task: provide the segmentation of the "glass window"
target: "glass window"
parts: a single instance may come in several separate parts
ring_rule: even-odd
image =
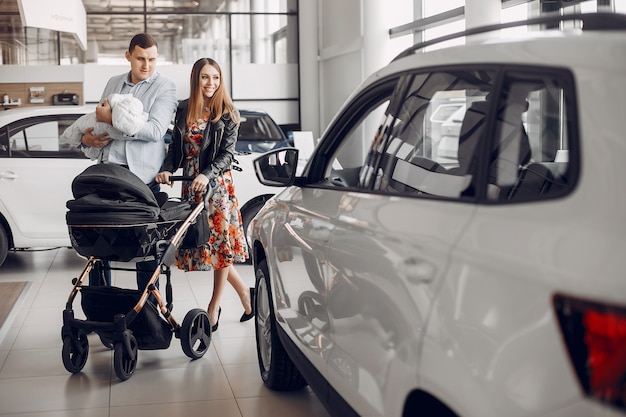
[[[335,153],[329,165],[330,170],[327,180],[332,184],[344,187],[357,188],[364,188],[360,183],[359,176],[362,171],[367,167],[368,161],[368,153],[366,152],[372,141],[376,142],[378,136],[371,133],[376,131],[376,127],[380,122],[382,117],[384,122],[384,111],[389,106],[389,101],[385,101],[369,109],[369,113],[350,131],[342,141],[340,146]]]
[[[495,141],[492,146],[492,159],[489,165],[487,197],[493,201],[515,201],[544,198],[561,195],[568,190],[573,182],[573,171],[569,163],[569,150],[573,148],[570,143],[573,129],[570,125],[570,115],[572,111],[573,93],[565,86],[570,85],[569,77],[561,74],[556,76],[535,75],[521,72],[507,74],[497,110],[495,128]]]
[[[355,189],[359,187],[359,174],[367,162],[368,150],[372,141],[377,139],[375,133],[385,115],[385,111],[389,106],[390,98],[397,80],[389,80],[369,91],[364,92],[350,104],[352,110],[341,113],[341,118],[334,123],[326,133],[324,141],[316,146],[323,147],[323,151],[315,153],[325,168],[319,173],[323,184],[335,187]],[[312,177],[317,177],[317,172],[313,168]],[[320,161],[313,161],[313,165],[319,165]]]
[[[270,1],[264,0],[237,0],[235,1],[229,1],[227,6],[231,12],[242,12],[246,11],[255,12],[276,13],[297,12],[297,0],[274,0]]]
[[[390,106],[369,151],[367,162],[360,173],[360,187],[386,192],[402,194],[418,194],[444,197],[475,196],[476,188],[473,184],[476,178],[476,153],[480,139],[484,133],[486,110],[481,104],[492,90],[496,71],[486,70],[454,70],[407,76],[394,93],[399,102],[398,106]]]
[[[95,63],[107,65],[126,64],[124,54],[133,35],[145,31],[154,35],[159,43],[160,63],[191,64],[201,56],[210,56],[222,63],[230,62],[232,56],[235,63],[281,64],[298,62],[298,49],[297,0],[234,0],[227,2],[218,2],[165,0],[147,3],[143,0],[112,0],[105,2],[98,0],[82,0],[86,10],[87,32],[87,50],[82,50],[72,35],[47,29],[23,28],[16,0],[5,2],[0,1],[0,65],[70,65],[84,63]]]
[[[84,6],[87,13],[100,12],[112,13],[129,12],[134,12],[143,11],[144,7],[144,0],[131,0],[119,1],[111,0],[113,1],[90,0],[82,0]]]
[[[496,84],[500,70],[493,68],[459,69],[406,75],[397,84],[393,93],[384,103],[368,105],[368,115],[346,135],[332,161],[332,170],[327,177],[329,184],[391,194],[497,202],[524,201],[561,196],[570,189],[576,172],[572,163],[574,120],[573,93],[571,75],[544,69],[537,71],[508,71],[500,85]]]
[[[21,122],[8,127],[8,140],[6,135],[7,130],[3,130],[2,134],[0,134],[0,143],[7,143],[12,157],[35,157],[58,158],[85,158],[84,154],[76,147],[71,145],[60,138],[62,134],[80,115],[65,115],[55,119],[46,118],[32,119],[26,122]]]
[[[229,31],[230,19],[228,15],[177,15],[175,19],[163,19],[163,16],[155,15],[148,15],[148,32],[158,34],[159,50],[160,59],[166,62],[180,64],[192,64],[200,58],[210,57],[216,60],[225,72],[230,66],[230,42]],[[166,33],[158,31],[165,25],[171,25],[172,21],[176,23],[176,29]]]
[[[30,27],[27,28],[23,27],[19,15],[12,16],[8,15],[4,16],[0,15],[0,24],[5,24],[6,26],[0,30],[0,65],[55,65],[59,63],[59,55],[58,44],[59,32],[46,29],[42,29]]]
[[[124,55],[125,52],[128,48],[131,38],[136,34],[144,31],[144,26],[145,20],[143,15],[139,14],[107,14],[91,15],[87,14],[87,38],[88,48],[85,52],[87,62],[94,62],[105,65],[128,65]],[[160,46],[161,36],[157,34],[156,38]],[[160,48],[158,53],[164,53]],[[65,59],[72,59],[70,56]]]
[[[297,20],[295,16],[287,15],[273,15],[232,15],[232,24],[233,62],[237,64],[275,64],[297,63],[298,55],[298,49]]]

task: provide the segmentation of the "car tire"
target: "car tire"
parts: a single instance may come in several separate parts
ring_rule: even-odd
[[[9,250],[8,237],[7,233],[4,227],[0,225],[0,265],[2,265],[6,259]]]
[[[257,267],[256,274],[255,321],[257,354],[260,371],[263,382],[269,389],[280,391],[288,391],[295,390],[305,387],[307,383],[288,355],[281,342],[277,332],[277,325],[272,300],[268,269],[266,261],[262,260]]]

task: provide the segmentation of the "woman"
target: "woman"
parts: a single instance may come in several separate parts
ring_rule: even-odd
[[[201,271],[214,270],[214,281],[213,294],[207,309],[213,331],[217,330],[221,313],[220,300],[227,281],[232,285],[240,298],[244,311],[240,321],[247,321],[253,317],[252,303],[253,289],[247,287],[233,266],[234,262],[244,262],[248,257],[248,250],[237,200],[230,170],[239,129],[239,114],[223,85],[222,72],[217,62],[210,58],[201,58],[193,66],[190,79],[190,98],[179,103],[176,113],[173,139],[160,172],[156,177],[157,183],[171,185],[170,176],[182,166],[184,176],[194,177],[193,181],[182,183],[182,201],[201,202],[208,187],[210,194],[207,205],[211,236],[207,244],[195,249],[178,249],[176,256],[176,265],[184,271]]]

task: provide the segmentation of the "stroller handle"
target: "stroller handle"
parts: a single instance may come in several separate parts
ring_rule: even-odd
[[[196,177],[192,176],[173,176],[173,175],[169,177],[170,182],[171,181],[194,181],[192,180]]]
[[[173,182],[176,181],[193,181],[195,177],[193,176],[175,176],[173,175],[169,177],[169,180]],[[211,194],[210,192],[206,192],[203,199],[205,203],[206,204]],[[210,191],[211,187],[207,184],[207,190],[205,191]]]

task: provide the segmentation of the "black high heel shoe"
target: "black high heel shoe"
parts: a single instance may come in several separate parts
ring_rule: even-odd
[[[254,305],[255,305],[254,300],[255,294],[255,290],[254,288],[250,288],[250,295],[251,311],[248,315],[244,312],[240,319],[240,322],[244,322],[249,320],[253,318],[255,314],[255,310]]]
[[[221,313],[222,310],[220,306],[218,312],[218,317],[216,323],[212,326],[211,331],[213,332],[217,331],[219,323],[219,320]]]

